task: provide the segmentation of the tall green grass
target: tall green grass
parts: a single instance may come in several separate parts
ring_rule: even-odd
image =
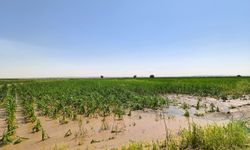
[[[250,145],[248,145],[250,141],[249,134],[249,129],[246,127],[244,122],[232,122],[224,126],[214,125],[209,125],[205,127],[201,127],[196,124],[192,124],[190,129],[186,129],[182,131],[181,136],[180,149],[201,149],[212,150],[216,150],[221,149],[219,150],[240,149],[245,149]]]
[[[133,150],[142,149],[159,150],[163,149],[172,150],[245,150],[250,149],[250,138],[249,129],[246,127],[244,122],[238,122],[232,122],[224,126],[214,125],[210,125],[203,127],[196,124],[192,124],[189,129],[182,130],[180,135],[176,137],[171,137],[168,142],[154,142],[150,144],[144,143],[133,143],[129,145],[122,147],[122,150]]]

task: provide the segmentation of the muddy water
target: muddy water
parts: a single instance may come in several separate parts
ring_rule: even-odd
[[[80,135],[79,125],[81,121],[70,121],[68,124],[60,125],[58,120],[52,120],[48,118],[40,117],[39,118],[41,121],[43,127],[46,131],[50,137],[50,138],[44,141],[41,141],[41,132],[35,133],[31,133],[32,129],[32,124],[28,123],[20,126],[17,130],[17,135],[23,137],[28,138],[28,140],[16,145],[9,145],[1,148],[5,150],[14,149],[30,149],[31,147],[34,149],[51,149],[55,147],[59,148],[74,149],[80,148],[81,149],[103,149],[119,147],[136,141],[153,141],[160,140],[164,139],[165,135],[165,129],[163,117],[164,116],[152,111],[137,111],[133,112],[131,116],[126,116],[121,120],[116,120],[112,117],[105,118],[105,122],[108,127],[106,130],[102,129],[103,121],[102,123],[102,118],[82,118],[81,128],[83,129],[84,133]],[[187,118],[183,117],[184,116],[172,117],[166,116],[166,121],[168,128],[169,132],[175,134],[180,130],[188,126]],[[204,125],[210,122],[205,120],[201,120],[194,118],[191,121]],[[65,133],[70,129],[73,134],[68,137],[64,137]]]
[[[184,114],[185,112],[182,107],[184,103],[188,105],[190,107],[186,110],[188,110],[191,117],[197,117],[195,114],[199,113],[205,115],[197,118],[203,119],[207,119],[213,121],[225,120],[240,119],[248,118],[250,113],[250,96],[248,95],[247,95],[242,98],[227,100],[225,101],[207,97],[203,98],[187,95],[181,95],[171,94],[173,95],[168,95],[166,96],[167,98],[175,103],[175,106],[170,106],[167,112],[167,114],[169,114],[175,116],[179,116]],[[200,109],[196,111],[196,107],[199,100],[200,102]],[[214,112],[211,112],[211,104],[215,105],[214,106]]]
[[[78,120],[74,121],[69,121],[69,123],[61,125],[58,119],[54,120],[40,116],[39,118],[43,127],[50,138],[44,141],[41,141],[42,132],[35,133],[31,133],[33,125],[31,123],[21,124],[17,130],[17,136],[29,138],[16,146],[11,144],[1,148],[5,150],[14,149],[24,150],[29,149],[51,149],[55,148],[72,149],[107,149],[119,147],[126,145],[132,142],[149,141],[155,141],[164,139],[166,134],[163,118],[165,115],[168,131],[174,134],[178,133],[181,129],[188,127],[188,119],[191,123],[194,122],[203,126],[209,124],[217,123],[218,124],[224,124],[230,121],[232,118],[237,119],[250,117],[250,106],[247,105],[250,100],[244,100],[244,102],[239,100],[224,102],[219,100],[219,102],[212,98],[202,98],[201,102],[201,106],[199,110],[196,110],[195,106],[197,105],[198,97],[182,95],[168,95],[169,99],[174,99],[175,103],[161,110],[155,111],[151,110],[137,111],[132,112],[132,116],[125,115],[122,120],[117,120],[112,116],[106,118],[104,122],[102,117],[92,118],[85,118],[81,116],[78,116]],[[189,105],[188,111],[190,115],[189,119],[183,116],[185,112],[182,107],[183,102]],[[214,103],[215,107],[219,107],[221,111],[217,112],[209,112],[209,107],[211,103]],[[66,132],[70,130],[72,134],[67,137],[64,137]],[[203,116],[196,116],[197,113],[203,113]],[[231,105],[235,105],[234,109],[230,109]]]

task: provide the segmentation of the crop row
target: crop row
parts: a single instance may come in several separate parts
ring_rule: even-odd
[[[7,91],[6,92],[6,96],[5,94],[4,100],[3,102],[5,106],[6,116],[7,129],[4,132],[1,138],[0,143],[1,144],[5,144],[9,143],[13,141],[15,137],[16,123],[16,118],[15,114],[16,110],[15,90],[15,86],[11,85],[13,86],[6,87]]]
[[[6,84],[4,84],[4,86],[3,84],[1,88],[0,86],[0,103],[2,103],[7,94],[7,89],[8,89]]]
[[[110,114],[114,114],[120,116],[124,114],[126,110],[139,110],[145,108],[157,109],[168,102],[160,96],[162,95],[170,93],[199,95],[200,96],[210,96],[225,99],[229,98],[230,96],[236,98],[246,94],[250,94],[250,78],[161,78],[149,79],[144,78],[140,79],[81,79],[59,80],[39,80],[18,85],[18,93],[24,101],[23,101],[26,112],[25,113],[28,118],[32,120],[34,111],[32,106],[35,104],[42,114],[48,116],[55,118],[59,116],[70,118],[75,118],[77,114],[82,114],[86,116],[89,116],[97,114],[101,116],[106,116]]]
[[[15,88],[14,87],[10,87],[6,99],[6,104],[7,120],[7,132],[11,135],[13,135],[15,133],[16,125],[16,119],[15,115],[16,109],[15,92]]]
[[[55,118],[59,115],[70,118],[75,118],[77,114],[83,114],[86,116],[97,114],[101,116],[106,116],[112,113],[120,116],[124,114],[124,110],[129,109],[136,110],[146,108],[151,108],[156,109],[165,104],[165,100],[159,97],[155,96],[141,96],[133,92],[120,88],[112,88],[114,87],[107,88],[85,89],[75,89],[69,88],[63,89],[59,88],[47,87],[42,90],[38,90],[36,85],[33,85],[22,87],[19,93],[24,101],[26,109],[30,115],[31,119],[34,110],[32,110],[32,104],[35,102],[38,108],[43,115],[49,116]],[[41,88],[41,86],[38,87]]]

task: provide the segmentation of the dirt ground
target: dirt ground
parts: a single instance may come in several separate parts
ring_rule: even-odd
[[[33,125],[30,123],[23,123],[22,118],[22,114],[17,114],[18,119],[19,117],[18,127],[16,131],[16,136],[28,138],[17,145],[10,144],[0,148],[4,150],[12,150],[16,149],[21,150],[34,149],[38,150],[57,149],[70,149],[74,150],[81,149],[105,149],[118,148],[129,143],[142,141],[147,142],[161,140],[165,138],[165,127],[163,119],[164,115],[168,130],[173,134],[177,134],[182,129],[188,127],[188,121],[197,123],[201,125],[205,125],[214,123],[221,124],[225,124],[231,120],[234,119],[248,118],[250,113],[250,99],[248,95],[243,99],[229,100],[225,102],[221,100],[217,100],[212,98],[201,98],[193,96],[173,94],[164,96],[172,101],[170,107],[167,107],[162,110],[155,111],[146,109],[143,111],[133,111],[130,116],[126,115],[120,120],[116,119],[112,116],[106,117],[104,122],[102,117],[94,118],[85,118],[79,115],[77,121],[70,121],[66,124],[60,124],[58,119],[54,120],[49,118],[39,116],[42,126],[48,135],[50,137],[44,141],[42,141],[42,132],[32,133],[32,129]],[[4,110],[0,110],[0,131],[2,132],[6,126],[4,119]],[[190,106],[186,109],[189,111],[190,115],[189,119],[183,116],[185,112],[182,107],[184,103]],[[210,108],[212,102],[219,111],[210,112]],[[196,108],[198,100],[200,103],[200,108],[198,111]],[[65,136],[68,131],[69,135],[65,137]],[[22,109],[18,109],[19,112]]]

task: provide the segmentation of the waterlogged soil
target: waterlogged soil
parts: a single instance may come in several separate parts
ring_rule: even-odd
[[[185,103],[188,107],[187,109],[186,109],[189,113],[191,117],[197,118],[201,118],[212,121],[223,121],[221,120],[228,121],[235,120],[246,119],[250,118],[250,95],[246,95],[240,98],[234,99],[225,100],[217,99],[209,97],[201,97],[186,95],[179,95],[174,94],[170,95],[164,96],[171,101],[170,107],[166,108],[167,112],[168,115],[177,116],[183,116],[185,112],[183,108]],[[199,109],[197,109],[197,106],[199,100]]]
[[[164,96],[166,99],[170,99],[172,102],[169,107],[167,107],[162,110],[155,111],[146,109],[142,111],[134,111],[129,115],[124,115],[122,119],[118,119],[112,116],[106,117],[105,120],[101,117],[96,117],[86,118],[82,116],[78,116],[78,119],[74,121],[70,121],[65,124],[60,124],[58,119],[52,119],[40,116],[38,117],[46,133],[50,137],[43,141],[42,140],[42,135],[41,131],[36,133],[31,132],[34,125],[31,123],[19,124],[15,134],[28,139],[16,145],[10,144],[0,148],[4,150],[20,149],[18,150],[35,149],[40,150],[55,149],[70,149],[74,150],[79,149],[104,149],[119,148],[132,142],[147,142],[161,140],[165,138],[166,129],[165,131],[164,119],[168,130],[173,134],[178,134],[181,129],[188,127],[188,122],[194,122],[203,126],[215,123],[222,125],[227,123],[232,119],[238,119],[250,117],[250,100],[248,96],[243,99],[227,100],[229,101],[218,100],[211,98],[202,98],[186,95],[177,95],[173,94]],[[187,111],[189,111],[190,117],[189,119],[183,116],[186,111],[182,107],[185,102],[188,106]],[[220,111],[211,112],[209,107],[212,102]],[[198,99],[200,102],[200,106],[199,110],[196,109]],[[68,132],[68,136],[64,136]],[[198,116],[197,114],[203,114]]]

